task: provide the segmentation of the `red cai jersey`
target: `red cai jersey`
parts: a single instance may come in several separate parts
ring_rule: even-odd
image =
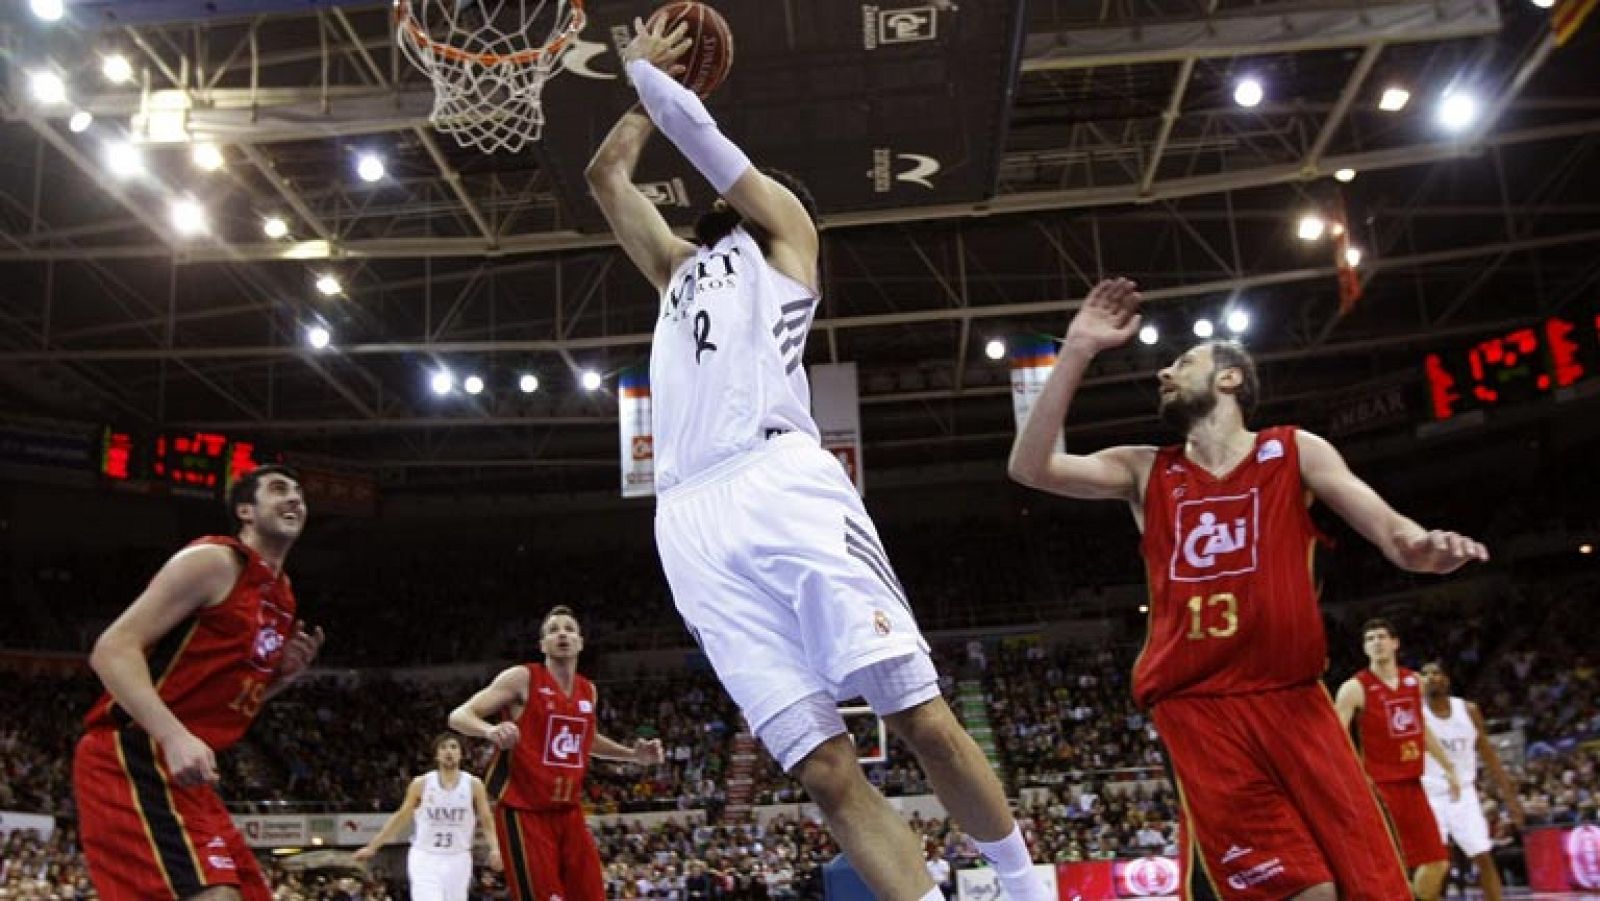
[[[540,664],[528,663],[529,681],[528,701],[516,721],[521,739],[511,751],[497,750],[485,780],[488,793],[499,802],[517,808],[539,812],[566,810],[578,806],[596,729],[596,693],[592,682],[576,674],[571,695],[565,693],[549,670]]]
[[[229,536],[206,536],[188,546],[215,545],[232,548],[243,564],[229,595],[219,604],[197,610],[146,651],[151,677],[160,698],[188,730],[216,751],[232,746],[250,726],[264,702],[266,689],[273,681],[295,622],[296,604],[287,574],[278,573],[250,547]],[[84,719],[85,730],[124,728],[134,723],[108,693],[103,694]]]
[[[1425,764],[1425,734],[1421,680],[1415,671],[1399,667],[1397,685],[1392,689],[1368,668],[1355,675],[1364,690],[1364,705],[1359,722],[1362,758],[1369,775],[1375,782],[1395,782],[1421,780]]]
[[[1316,682],[1327,665],[1326,640],[1311,570],[1312,551],[1320,537],[1308,514],[1309,495],[1302,482],[1294,426],[1260,430],[1253,451],[1229,474],[1219,479],[1188,459],[1180,445],[1158,451],[1146,487],[1142,549],[1150,594],[1148,636],[1134,671],[1134,699],[1145,708],[1171,697],[1231,695],[1279,689]]]

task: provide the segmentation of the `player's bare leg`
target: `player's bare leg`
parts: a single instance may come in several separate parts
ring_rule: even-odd
[[[1471,859],[1478,869],[1479,875],[1479,884],[1484,896],[1484,901],[1502,901],[1503,887],[1498,869],[1491,852],[1484,852]]]
[[[957,720],[943,698],[936,698],[920,705],[884,718],[887,725],[910,749],[917,759],[936,794],[949,812],[974,839],[981,842],[999,841],[1009,835],[1015,823],[1002,787],[981,750]]]
[[[1337,901],[1338,895],[1334,883],[1326,882],[1312,886],[1292,897],[1294,901]]]
[[[1449,867],[1448,861],[1439,861],[1419,866],[1415,871],[1412,884],[1414,893],[1420,901],[1436,901],[1440,898]]]
[[[937,891],[924,866],[909,866],[909,862],[922,860],[921,849],[905,820],[865,778],[852,741],[842,734],[825,741],[799,762],[791,771],[822,810],[830,832],[875,896],[886,901],[915,901]]]

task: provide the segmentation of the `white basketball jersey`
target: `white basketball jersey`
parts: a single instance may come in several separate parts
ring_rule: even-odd
[[[652,349],[650,376],[656,492],[664,493],[682,481],[761,444],[771,433],[800,431],[820,440],[810,409],[809,385],[802,363],[806,340],[817,301],[816,293],[769,266],[754,239],[741,226],[710,248],[703,247],[676,269],[662,296]]]
[[[436,771],[431,771],[423,777],[422,797],[414,813],[414,831],[411,850],[437,854],[470,853],[476,826],[473,793],[474,776],[461,772],[454,787],[447,789],[443,786]]]
[[[1449,718],[1439,718],[1428,704],[1423,704],[1427,727],[1441,744],[1454,767],[1460,786],[1465,787],[1475,784],[1478,765],[1476,746],[1478,731],[1467,709],[1465,701],[1458,697],[1451,697]],[[1448,783],[1443,768],[1429,755],[1425,755],[1424,787],[1429,793],[1442,794],[1448,792]]]

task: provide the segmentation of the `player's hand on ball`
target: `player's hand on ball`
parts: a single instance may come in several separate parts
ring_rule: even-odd
[[[634,21],[635,35],[620,52],[624,66],[637,59],[646,61],[670,75],[676,75],[684,71],[684,67],[675,63],[689,48],[691,43],[687,37],[688,23],[681,20],[670,32],[664,33],[665,19],[648,26],[642,19],[636,17]]]
[[[218,777],[214,752],[206,743],[187,731],[160,742],[168,771],[180,786],[215,785]]]
[[[483,737],[499,748],[508,750],[515,747],[520,739],[520,731],[515,723],[509,722],[503,722],[493,725]]]
[[[1487,562],[1490,554],[1484,545],[1456,532],[1437,530],[1432,530],[1402,538],[1402,548],[1410,562],[1414,571],[1442,574],[1449,573],[1472,561]]]
[[[1075,345],[1094,353],[1121,346],[1133,337],[1139,330],[1142,320],[1139,310],[1142,299],[1134,282],[1123,278],[1103,280],[1094,286],[1070,324],[1066,337],[1066,344]]]
[[[664,759],[664,750],[661,741],[656,739],[648,740],[639,739],[635,741],[634,748],[635,761],[641,765],[653,765],[662,763]]]
[[[291,681],[298,678],[307,669],[317,656],[325,640],[325,633],[320,626],[315,628],[314,632],[306,632],[304,620],[297,620],[294,627],[294,633],[286,647],[278,669],[278,680],[283,681]]]

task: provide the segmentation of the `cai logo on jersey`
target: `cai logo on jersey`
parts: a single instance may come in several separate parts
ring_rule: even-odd
[[[1409,737],[1421,734],[1422,730],[1421,721],[1415,700],[1411,698],[1392,698],[1385,700],[1385,720],[1391,737]]]
[[[1258,566],[1259,491],[1252,488],[1247,494],[1182,501],[1176,507],[1174,545],[1170,568],[1170,579],[1181,582],[1196,582],[1253,572]]]
[[[551,713],[546,725],[546,743],[544,755],[544,763],[551,766],[580,769],[585,766],[583,750],[588,724],[585,719]]]
[[[292,619],[288,612],[262,597],[258,611],[256,633],[253,639],[249,663],[252,668],[264,672],[275,672],[286,642]]]

